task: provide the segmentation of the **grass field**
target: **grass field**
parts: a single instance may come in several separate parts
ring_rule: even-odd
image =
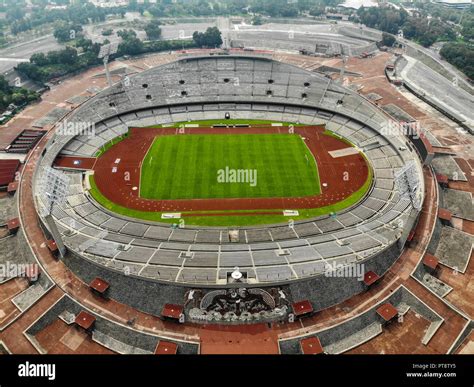
[[[295,134],[256,134],[222,135],[212,134],[210,135],[195,135],[161,136],[155,139],[142,164],[140,187],[140,197],[149,199],[164,200],[183,199],[296,197],[320,194],[320,186],[316,163],[313,156],[301,137]],[[231,170],[247,171],[233,182]],[[226,181],[219,181],[219,176]],[[227,166],[228,174],[224,173]]]
[[[192,216],[192,213],[182,213],[188,215],[184,219],[186,225],[219,227],[240,226],[249,226],[281,223],[288,222],[290,219],[296,221],[338,212],[355,204],[361,200],[369,190],[372,184],[373,172],[369,168],[369,175],[366,181],[362,187],[347,198],[340,202],[327,206],[311,209],[299,209],[299,216],[290,218],[280,215],[264,215],[260,216],[246,215],[246,211],[238,211],[242,214],[238,216],[233,215],[225,216]],[[89,192],[96,201],[105,208],[113,212],[132,218],[171,224],[176,223],[177,219],[161,219],[162,212],[153,212],[136,210],[124,207],[112,202],[101,193],[97,187],[93,175],[91,175],[89,181],[91,188]],[[211,214],[211,211],[206,212]]]
[[[231,226],[246,226],[270,224],[288,222],[289,218],[282,215],[252,215],[243,210],[243,211],[231,211],[235,213],[237,212],[241,215],[217,216],[212,216],[213,211],[200,211],[208,216],[193,216],[192,212],[182,212],[185,225],[226,227]],[[176,223],[177,219],[161,219],[162,213],[136,210],[121,206],[111,201],[100,192],[94,180],[94,176],[90,176],[89,181],[91,187],[90,194],[99,204],[111,211],[132,218],[171,224]],[[342,201],[328,206],[310,209],[299,209],[299,216],[290,218],[296,221],[337,212],[356,204],[366,195],[372,185],[373,173],[369,167],[369,175],[364,185],[357,191]],[[204,121],[194,121],[190,124],[199,124],[199,126],[210,126],[221,123],[232,124],[238,124],[245,123],[250,125],[271,124],[271,121],[249,120],[208,120]],[[184,170],[187,174],[190,166],[199,174],[202,169],[202,159],[200,154],[196,154],[194,163],[189,159],[185,162],[179,162],[184,166]],[[98,153],[102,154],[129,134],[122,137],[114,139],[104,146]],[[303,159],[305,166],[307,163],[304,155],[307,151],[311,156],[310,160],[314,163],[314,159],[301,139],[299,144],[304,146],[304,153],[298,152]],[[156,177],[151,173],[149,185],[152,191],[156,185]],[[257,178],[257,188],[260,184],[263,172],[258,171]],[[243,155],[233,153],[233,158],[244,161]],[[258,157],[265,160],[267,156],[263,148]],[[325,135],[341,138],[330,131],[325,131]],[[223,152],[216,149],[210,153],[224,156]],[[186,124],[190,122],[184,122],[166,126],[178,127],[182,124]],[[248,153],[255,144],[250,144],[244,151]],[[273,153],[272,157],[278,156],[283,151],[279,150]],[[275,176],[283,176],[284,172],[277,170]],[[318,176],[316,166],[313,167],[317,177],[312,182],[317,182]],[[210,175],[216,183],[216,171]],[[271,135],[238,135],[242,136],[273,136]],[[273,179],[273,174],[268,174],[267,178]],[[284,140],[285,148],[288,143],[288,138]],[[179,138],[189,137],[192,135],[184,135]],[[227,150],[225,157],[230,157]],[[291,123],[281,123],[285,126]],[[316,186],[319,190],[319,180]],[[238,186],[240,184],[225,184]],[[148,173],[153,172],[152,167]],[[294,170],[291,174],[297,174]],[[274,189],[268,189],[271,193]],[[153,159],[150,163],[155,164]],[[208,137],[219,135],[208,135]],[[155,174],[160,172],[155,170]]]

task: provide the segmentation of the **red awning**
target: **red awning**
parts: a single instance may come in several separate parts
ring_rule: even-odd
[[[58,251],[58,248],[56,242],[53,240],[48,240],[47,242],[47,246],[50,251],[54,253],[54,252]]]
[[[444,184],[448,184],[448,180],[449,180],[447,175],[441,174],[436,174],[436,179],[438,183]]]
[[[105,293],[105,292],[109,287],[110,286],[108,282],[98,277],[97,277],[89,284],[90,288],[102,294]]]
[[[380,277],[379,275],[372,271],[369,271],[364,274],[364,284],[368,286],[369,286],[376,282]]]
[[[305,300],[303,301],[297,302],[292,304],[292,307],[295,315],[298,316],[310,313],[314,310],[309,300]]]
[[[19,218],[13,218],[7,222],[7,227],[9,231],[13,231],[18,230],[20,226],[20,222]]]
[[[389,321],[391,320],[398,315],[398,310],[391,304],[390,303],[386,303],[379,307],[376,311],[378,315],[382,317],[385,321]]]
[[[315,355],[324,353],[322,346],[318,337],[309,337],[311,338],[306,338],[301,340],[300,342],[300,346],[303,354],[308,355]]]
[[[437,257],[434,256],[430,254],[426,253],[423,259],[423,264],[428,267],[434,270],[436,270],[439,261],[438,261]]]
[[[179,319],[184,310],[183,306],[178,305],[174,304],[165,304],[162,310],[161,315],[164,317],[175,319]]]
[[[85,311],[81,311],[76,317],[75,322],[76,324],[86,330],[88,330],[92,327],[96,320],[96,318],[91,314]]]
[[[161,339],[156,347],[155,352],[156,355],[172,355],[177,354],[178,346],[177,344],[172,342],[162,340]]]
[[[438,211],[438,217],[443,220],[450,221],[451,221],[452,217],[452,213],[450,211],[446,209],[440,208]]]
[[[407,241],[410,242],[412,241],[415,235],[415,231],[413,229],[409,234],[407,238]]]
[[[17,191],[18,189],[18,185],[19,185],[17,181],[15,181],[10,183],[9,183],[7,188],[7,192],[9,193],[13,193]]]

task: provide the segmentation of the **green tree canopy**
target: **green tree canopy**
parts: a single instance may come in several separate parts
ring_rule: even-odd
[[[195,31],[193,34],[193,39],[198,47],[217,47],[221,46],[223,42],[221,37],[221,33],[217,27],[209,27],[204,33]]]
[[[160,38],[161,36],[161,30],[160,25],[161,23],[157,20],[153,20],[146,25],[144,29],[147,35],[150,40],[156,40]]]

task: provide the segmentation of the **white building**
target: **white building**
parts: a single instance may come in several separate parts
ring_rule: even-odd
[[[357,10],[362,7],[367,8],[374,7],[378,7],[379,5],[377,1],[373,0],[346,0],[344,3],[338,4],[338,7],[349,9],[353,9]]]
[[[93,4],[97,7],[106,8],[115,7],[126,6],[129,4],[129,0],[89,0],[89,2]]]
[[[464,9],[469,8],[472,4],[472,0],[436,0],[435,2],[449,8]]]

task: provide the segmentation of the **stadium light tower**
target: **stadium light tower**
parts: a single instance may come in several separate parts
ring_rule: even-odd
[[[60,233],[52,216],[52,212],[55,204],[60,204],[64,202],[67,196],[69,188],[69,177],[54,168],[48,167],[44,169],[42,180],[42,182],[44,189],[46,201],[46,210],[45,219],[49,227],[49,229],[61,255],[61,257],[64,257],[66,250]]]
[[[109,58],[113,54],[117,53],[118,49],[118,43],[112,43],[101,46],[100,51],[98,55],[98,58],[102,58],[103,60],[106,75],[108,84],[110,86],[112,86],[112,83],[108,66]]]
[[[342,65],[340,70],[339,83],[342,85],[344,82],[344,76],[346,68],[346,65],[348,57],[347,55],[342,55]]]

